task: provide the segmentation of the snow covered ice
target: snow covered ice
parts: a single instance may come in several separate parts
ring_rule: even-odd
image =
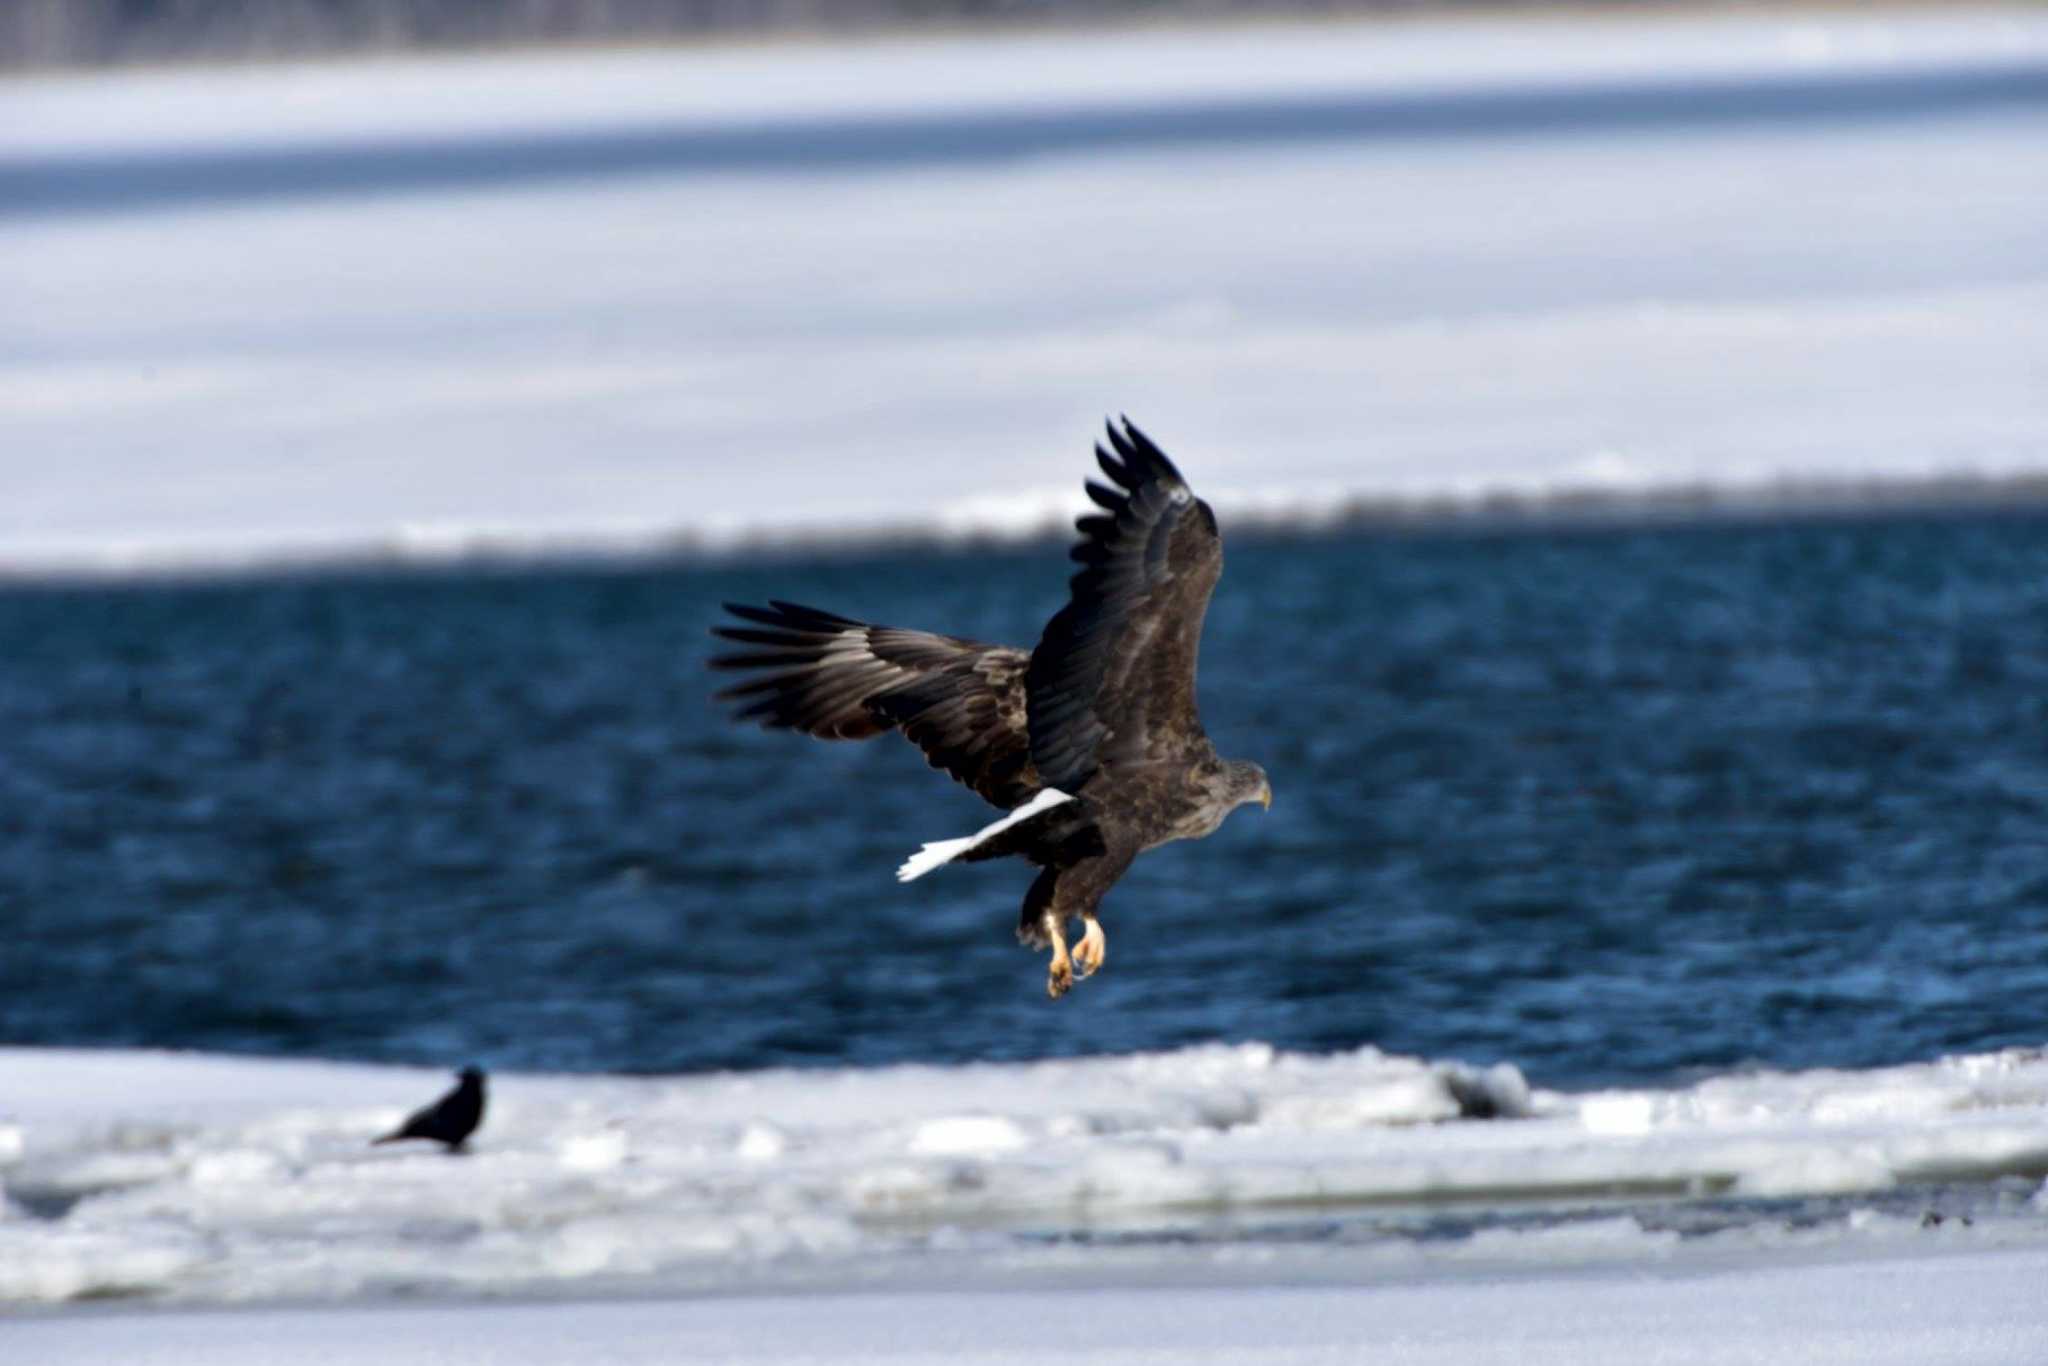
[[[1040,530],[1078,509],[1077,461],[1104,414],[1127,411],[1174,450],[1222,515],[1322,516],[1346,496],[1409,498],[2024,472],[2048,469],[2048,414],[2035,358],[2048,352],[2048,157],[2038,83],[2048,26],[2039,12],[1946,8],[1874,15],[1322,26],[574,55],[13,79],[0,98],[0,558],[13,567],[114,571],[339,552],[428,559],[483,549],[628,549],[905,527],[965,532]],[[760,152],[692,163],[689,147],[735,136]],[[564,144],[626,165],[579,176]],[[668,138],[681,161],[636,163],[633,148]],[[788,158],[824,138],[845,164]]]
[[[1561,1094],[1530,1087],[1517,1071],[1358,1054],[1296,1057],[1251,1044],[1075,1062],[633,1079],[500,1075],[474,1157],[368,1148],[368,1140],[446,1078],[428,1071],[139,1052],[0,1049],[0,1334],[13,1361],[242,1362],[378,1360],[387,1363],[712,1360],[986,1362],[1055,1361],[1330,1364],[1360,1360],[1591,1366],[1645,1360],[1707,1363],[2035,1363],[2048,1329],[2036,1290],[2048,1268],[2048,1058],[2022,1050],[1858,1073],[1743,1074],[1672,1089]],[[85,1300],[186,1306],[181,1315],[22,1311]]]
[[[1220,1275],[1251,1264],[1303,1274],[1428,1275],[1463,1267],[1511,1268],[1921,1246],[1937,1235],[1984,1247],[2044,1244],[2048,1219],[2031,1193],[2048,1167],[2048,1057],[2017,1051],[1867,1072],[1730,1075],[1678,1089],[1558,1093],[1530,1087],[1518,1071],[1359,1053],[1308,1057],[1250,1044],[1080,1061],[628,1078],[499,1075],[471,1158],[367,1146],[442,1078],[413,1070],[171,1054],[37,1050],[0,1051],[0,1171],[9,1200],[0,1229],[0,1300],[21,1305],[123,1295],[186,1303],[589,1291],[1008,1283],[1112,1268],[1120,1274]],[[1921,1221],[1955,1183],[1975,1183],[1970,1219],[1932,1236]]]

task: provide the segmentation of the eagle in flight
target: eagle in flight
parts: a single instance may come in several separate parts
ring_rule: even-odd
[[[971,836],[927,844],[898,869],[905,882],[946,863],[1018,856],[1041,868],[1025,896],[1017,933],[1024,943],[1051,950],[1047,993],[1056,1000],[1103,965],[1107,947],[1097,908],[1138,854],[1173,840],[1207,836],[1237,805],[1272,802],[1268,778],[1258,763],[1220,758],[1200,725],[1195,696],[1197,654],[1205,609],[1223,567],[1215,516],[1159,448],[1126,419],[1108,426],[1109,449],[1095,448],[1110,485],[1087,481],[1087,494],[1101,510],[1079,518],[1069,599],[1031,651],[916,630],[870,624],[789,602],[725,606],[744,624],[715,626],[713,634],[748,648],[710,661],[748,677],[717,695],[738,705],[734,718],[829,739],[863,739],[898,729],[938,767],[1008,814]],[[1076,918],[1085,932],[1069,951],[1065,927]]]

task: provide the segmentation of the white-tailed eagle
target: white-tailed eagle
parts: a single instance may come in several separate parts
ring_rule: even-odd
[[[766,607],[726,604],[747,625],[721,625],[713,633],[750,648],[714,658],[711,665],[752,675],[717,695],[738,703],[736,718],[829,739],[862,739],[899,729],[937,766],[1010,814],[971,836],[926,845],[897,872],[906,881],[945,863],[1018,856],[1042,868],[1024,900],[1017,934],[1026,944],[1052,948],[1047,990],[1054,999],[1102,966],[1107,946],[1097,915],[1101,899],[1139,853],[1172,840],[1207,836],[1239,804],[1272,802],[1268,778],[1258,764],[1219,758],[1201,726],[1195,699],[1196,664],[1204,613],[1223,564],[1214,514],[1154,443],[1126,420],[1108,425],[1109,451],[1097,444],[1097,459],[1113,486],[1088,481],[1087,494],[1102,511],[1079,518],[1070,601],[1051,619],[1033,651],[860,621],[778,600]],[[1085,931],[1070,953],[1064,927],[1076,917]]]

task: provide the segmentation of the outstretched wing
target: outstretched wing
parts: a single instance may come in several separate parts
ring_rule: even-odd
[[[712,658],[714,668],[751,671],[754,676],[716,695],[740,703],[734,717],[829,739],[864,739],[898,728],[926,754],[927,760],[999,807],[1011,809],[1030,799],[1042,786],[1032,765],[1026,720],[1025,651],[920,631],[869,624],[791,603],[774,600],[768,608],[726,604],[728,612],[754,625],[713,627],[716,635],[754,648]]]
[[[1071,580],[1071,600],[1048,624],[1028,668],[1030,753],[1044,783],[1073,793],[1104,765],[1140,763],[1179,757],[1203,738],[1195,701],[1196,663],[1203,618],[1223,563],[1215,518],[1159,448],[1126,420],[1107,427],[1112,453],[1097,445],[1097,459],[1115,488],[1088,482],[1087,492],[1103,511],[1077,520],[1083,538],[1070,553],[1083,567]]]

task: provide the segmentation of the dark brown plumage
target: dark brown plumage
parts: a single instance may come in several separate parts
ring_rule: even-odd
[[[1223,565],[1216,519],[1158,447],[1127,421],[1108,426],[1109,449],[1095,448],[1109,485],[1088,481],[1087,493],[1102,511],[1079,518],[1070,596],[1032,651],[855,620],[777,600],[764,607],[726,605],[745,624],[715,627],[714,634],[750,648],[716,657],[712,666],[753,675],[718,695],[739,704],[734,716],[827,739],[861,739],[899,729],[940,768],[1013,815],[968,838],[929,844],[898,871],[905,881],[945,862],[1020,856],[1042,868],[1023,901],[1019,937],[1053,949],[1047,990],[1055,998],[1102,963],[1106,945],[1096,913],[1103,896],[1139,853],[1171,840],[1207,836],[1237,804],[1271,801],[1270,784],[1257,764],[1220,759],[1201,728],[1194,692],[1202,619]],[[1069,955],[1063,925],[1073,917],[1084,921],[1084,937]]]
[[[716,668],[760,670],[759,677],[720,692],[720,697],[743,702],[734,716],[827,739],[864,739],[898,728],[924,751],[929,761],[1001,808],[1010,809],[1034,795],[1040,786],[1032,768],[1026,724],[1025,670],[1030,656],[1024,651],[913,630],[872,625],[776,600],[767,608],[726,604],[733,615],[771,629],[725,626],[714,629],[724,639],[764,648],[717,657]]]
[[[481,1069],[471,1066],[459,1072],[458,1085],[435,1102],[412,1113],[398,1128],[373,1142],[379,1144],[411,1139],[422,1139],[440,1142],[451,1152],[459,1152],[480,1124],[485,1106],[485,1077]]]

